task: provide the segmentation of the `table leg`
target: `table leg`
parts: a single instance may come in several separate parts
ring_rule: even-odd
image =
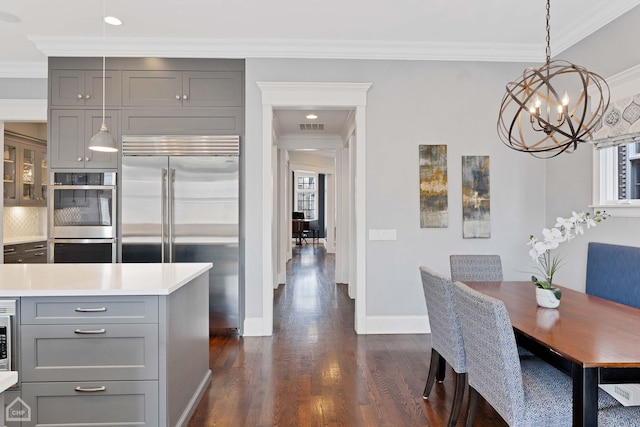
[[[598,421],[598,368],[585,368],[579,365],[573,364],[571,372],[573,383],[573,426],[578,426],[597,427]]]

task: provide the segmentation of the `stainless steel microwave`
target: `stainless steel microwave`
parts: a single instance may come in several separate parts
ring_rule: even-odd
[[[97,238],[112,239],[116,237],[117,192],[116,179],[116,172],[52,172],[49,189],[49,217],[50,239],[89,238]]]

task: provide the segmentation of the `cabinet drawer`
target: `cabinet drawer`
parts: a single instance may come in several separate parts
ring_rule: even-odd
[[[154,324],[125,325],[121,324],[79,324],[77,325],[22,325],[21,330],[20,357],[22,382],[41,381],[83,381],[106,380],[158,380],[158,326]]]
[[[39,251],[46,250],[47,245],[47,241],[39,241],[37,242],[33,242],[25,243],[21,245],[23,251],[28,252],[35,251]]]
[[[22,394],[23,401],[31,408],[31,421],[22,421],[22,427],[42,427],[51,426],[60,427],[83,426],[154,427],[159,426],[157,405],[158,399],[158,383],[154,381],[107,381],[99,382],[23,383]],[[101,390],[99,391],[75,391],[79,388],[86,390]]]
[[[24,257],[22,253],[5,252],[4,257],[4,264],[12,264],[23,263],[24,261]]]
[[[158,323],[158,296],[121,296],[107,297],[102,296],[98,297],[61,297],[21,298],[21,324],[63,324],[86,323]]]

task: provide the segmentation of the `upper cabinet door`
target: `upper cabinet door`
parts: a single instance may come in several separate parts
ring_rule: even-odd
[[[184,71],[183,74],[183,106],[188,107],[242,107],[244,98],[242,73],[238,71],[231,72]]]
[[[52,106],[102,106],[102,71],[64,70],[51,70],[51,89],[50,100]],[[120,105],[121,101],[120,90],[120,71],[106,71],[105,78],[106,105],[111,106]]]
[[[132,107],[242,107],[244,98],[243,87],[243,73],[238,71],[160,71],[147,70],[143,71],[123,71],[123,106]]]
[[[151,106],[174,107],[181,106],[183,98],[182,79],[182,73],[178,71],[155,71],[151,70],[139,71],[129,71],[125,70],[123,73],[123,98],[122,102],[123,106]]]
[[[102,110],[83,110],[77,109],[75,110],[52,110],[51,117],[51,140],[57,142],[50,145],[50,167],[55,168],[75,168],[112,169],[117,168],[118,153],[105,153],[92,151],[87,148],[92,136],[99,131],[102,121]],[[118,111],[107,110],[105,118],[106,124],[111,134],[119,144]]]
[[[102,105],[102,98],[103,86],[102,71],[87,71],[85,75],[85,87],[86,93],[89,97],[86,101],[85,105],[100,106]],[[106,70],[104,84],[105,82],[106,105],[107,107],[116,106],[120,106],[121,102],[121,75],[119,71],[110,71]]]
[[[71,168],[84,167],[84,111],[80,110],[52,110],[50,117],[50,139],[55,142],[49,146],[50,154],[50,165],[54,168]]]

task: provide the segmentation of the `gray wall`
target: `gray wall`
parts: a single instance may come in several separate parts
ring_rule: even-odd
[[[640,37],[640,7],[636,7],[626,14],[573,47],[558,55],[556,59],[562,59],[584,66],[606,78],[640,64],[640,51],[637,47],[637,41]],[[545,214],[547,226],[554,226],[556,216],[570,216],[572,210],[586,210],[592,203],[593,175],[592,165],[593,159],[593,148],[589,145],[583,145],[574,154],[547,161],[547,167],[545,191],[547,208]],[[565,257],[565,263],[556,276],[557,283],[581,290],[585,290],[587,251],[587,243],[591,241],[640,246],[640,218],[611,218],[594,229],[587,231],[584,236],[577,238],[560,248]]]
[[[367,229],[397,229],[397,241],[368,241],[366,267],[367,293],[367,316],[420,316],[427,313],[417,267],[423,264],[443,273],[449,274],[448,255],[452,253],[499,253],[503,259],[506,279],[526,279],[533,265],[528,256],[527,237],[542,227],[544,214],[544,166],[539,160],[506,148],[498,139],[496,129],[497,114],[506,82],[518,76],[526,64],[463,63],[414,61],[290,60],[248,59],[246,63],[247,93],[246,141],[247,183],[260,181],[262,173],[261,145],[261,95],[256,81],[326,81],[371,82],[367,107],[367,154],[366,193]],[[419,229],[418,144],[447,144],[448,150],[449,208],[450,226],[442,229]],[[489,155],[491,160],[492,237],[488,239],[463,239],[461,221],[461,155]],[[261,232],[247,234],[246,295],[251,297],[247,305],[247,317],[261,317]],[[260,186],[247,185],[247,230],[258,230],[262,216]]]
[[[21,79],[13,78],[11,79],[0,79],[0,99],[47,99],[47,79]]]

